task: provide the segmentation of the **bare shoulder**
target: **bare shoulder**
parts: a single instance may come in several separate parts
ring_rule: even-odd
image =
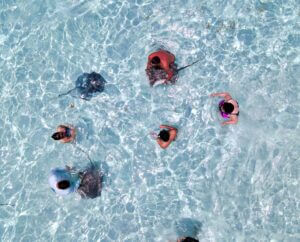
[[[227,101],[232,99],[231,95],[227,92],[224,92],[224,99]]]
[[[177,136],[177,132],[178,132],[176,128],[175,128],[171,130],[170,131],[171,140],[175,140],[176,136]]]
[[[170,142],[163,142],[162,140],[158,139],[157,140],[158,145],[159,144],[161,148],[166,149],[169,145]]]

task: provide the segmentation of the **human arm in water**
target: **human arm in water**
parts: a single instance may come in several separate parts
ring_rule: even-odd
[[[209,96],[213,97],[217,97],[215,96],[222,97],[223,97],[225,101],[227,101],[233,98],[231,96],[228,92],[220,92],[218,93],[214,93]]]
[[[162,66],[165,71],[166,71],[167,75],[167,81],[170,81],[172,78],[174,74],[173,71],[170,66],[175,62],[175,56],[172,54],[168,52],[167,51],[167,56],[165,61],[162,62]]]
[[[232,124],[236,124],[238,122],[238,118],[237,115],[230,115],[230,119],[227,121],[222,122],[223,127],[225,125]]]
[[[157,138],[157,142],[161,148],[166,149],[169,145],[171,142],[170,140],[167,142],[162,141],[160,138]]]
[[[165,129],[174,130],[178,130],[176,128],[171,126],[165,125],[160,125],[160,129]]]

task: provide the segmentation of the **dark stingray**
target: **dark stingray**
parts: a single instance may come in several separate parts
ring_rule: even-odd
[[[81,196],[83,198],[90,198],[92,199],[97,197],[101,195],[102,183],[102,175],[99,169],[94,166],[92,166],[86,170],[82,173],[80,174],[81,178],[81,182],[79,187],[77,191]]]
[[[152,67],[148,69],[147,68],[146,72],[148,76],[150,85],[153,86],[154,86],[165,83],[165,82],[167,79],[167,74],[165,70],[156,67]],[[178,78],[177,71],[177,66],[176,64],[172,64],[171,66],[171,70],[172,70],[174,74],[171,80],[166,82],[173,84],[174,84]]]
[[[59,95],[59,97],[70,94],[70,95],[74,97],[79,98],[86,100],[89,100],[97,94],[103,92],[104,90],[105,84],[106,82],[104,78],[99,74],[95,72],[91,72],[93,73],[84,73],[78,77],[75,83],[76,87],[72,89],[65,93]]]
[[[162,69],[153,67],[145,70],[148,76],[150,85],[153,86],[154,86],[165,83],[167,75],[167,73]],[[178,78],[178,75],[179,71],[180,71],[190,66],[191,66],[200,61],[199,59],[191,64],[188,65],[177,69],[177,65],[175,63],[170,65],[170,67],[174,74],[171,80],[169,81],[166,82],[168,83],[175,84]]]

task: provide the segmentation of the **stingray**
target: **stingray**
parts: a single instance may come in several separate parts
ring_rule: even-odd
[[[104,91],[104,89],[106,81],[101,75],[95,72],[91,72],[93,73],[84,73],[78,77],[75,83],[75,88],[72,89],[65,93],[59,95],[58,97],[64,96],[66,95],[70,95],[76,98],[80,98],[86,100],[90,100],[91,98]]]
[[[167,81],[167,74],[165,71],[165,70],[155,67],[150,68],[146,70],[147,75],[148,75],[150,86],[152,86],[154,87],[161,84],[169,84],[167,83],[175,84],[178,78],[178,72],[182,70],[195,64],[201,60],[198,60],[188,65],[177,69],[177,65],[174,63],[170,65],[170,69],[172,70],[174,74],[171,80]]]
[[[178,79],[177,70],[177,66],[174,62],[174,64],[171,64],[170,68],[174,74],[171,80],[167,81],[167,75],[166,71],[160,68],[154,67],[152,67],[146,70],[146,72],[148,76],[150,85],[155,87],[156,86],[161,84],[168,83],[174,84],[177,80]]]
[[[78,188],[77,192],[80,194],[81,198],[90,198],[92,199],[97,197],[101,195],[102,185],[102,180],[103,176],[100,170],[94,166],[92,166],[80,174],[81,180],[81,182]]]

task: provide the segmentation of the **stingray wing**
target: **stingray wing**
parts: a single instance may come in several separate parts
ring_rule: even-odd
[[[162,69],[151,68],[146,70],[149,80],[149,82],[151,86],[155,86],[164,83],[167,79],[167,73]]]
[[[96,96],[94,94],[103,92],[106,81],[105,80],[100,74],[93,72],[91,73],[84,73],[77,78],[76,83],[77,94],[76,97],[86,100],[90,100],[93,96]]]
[[[100,170],[99,170],[95,168],[90,168],[85,172],[81,181],[81,183],[78,189],[78,193],[80,194],[82,198],[95,198],[101,195],[102,183],[102,176]]]

